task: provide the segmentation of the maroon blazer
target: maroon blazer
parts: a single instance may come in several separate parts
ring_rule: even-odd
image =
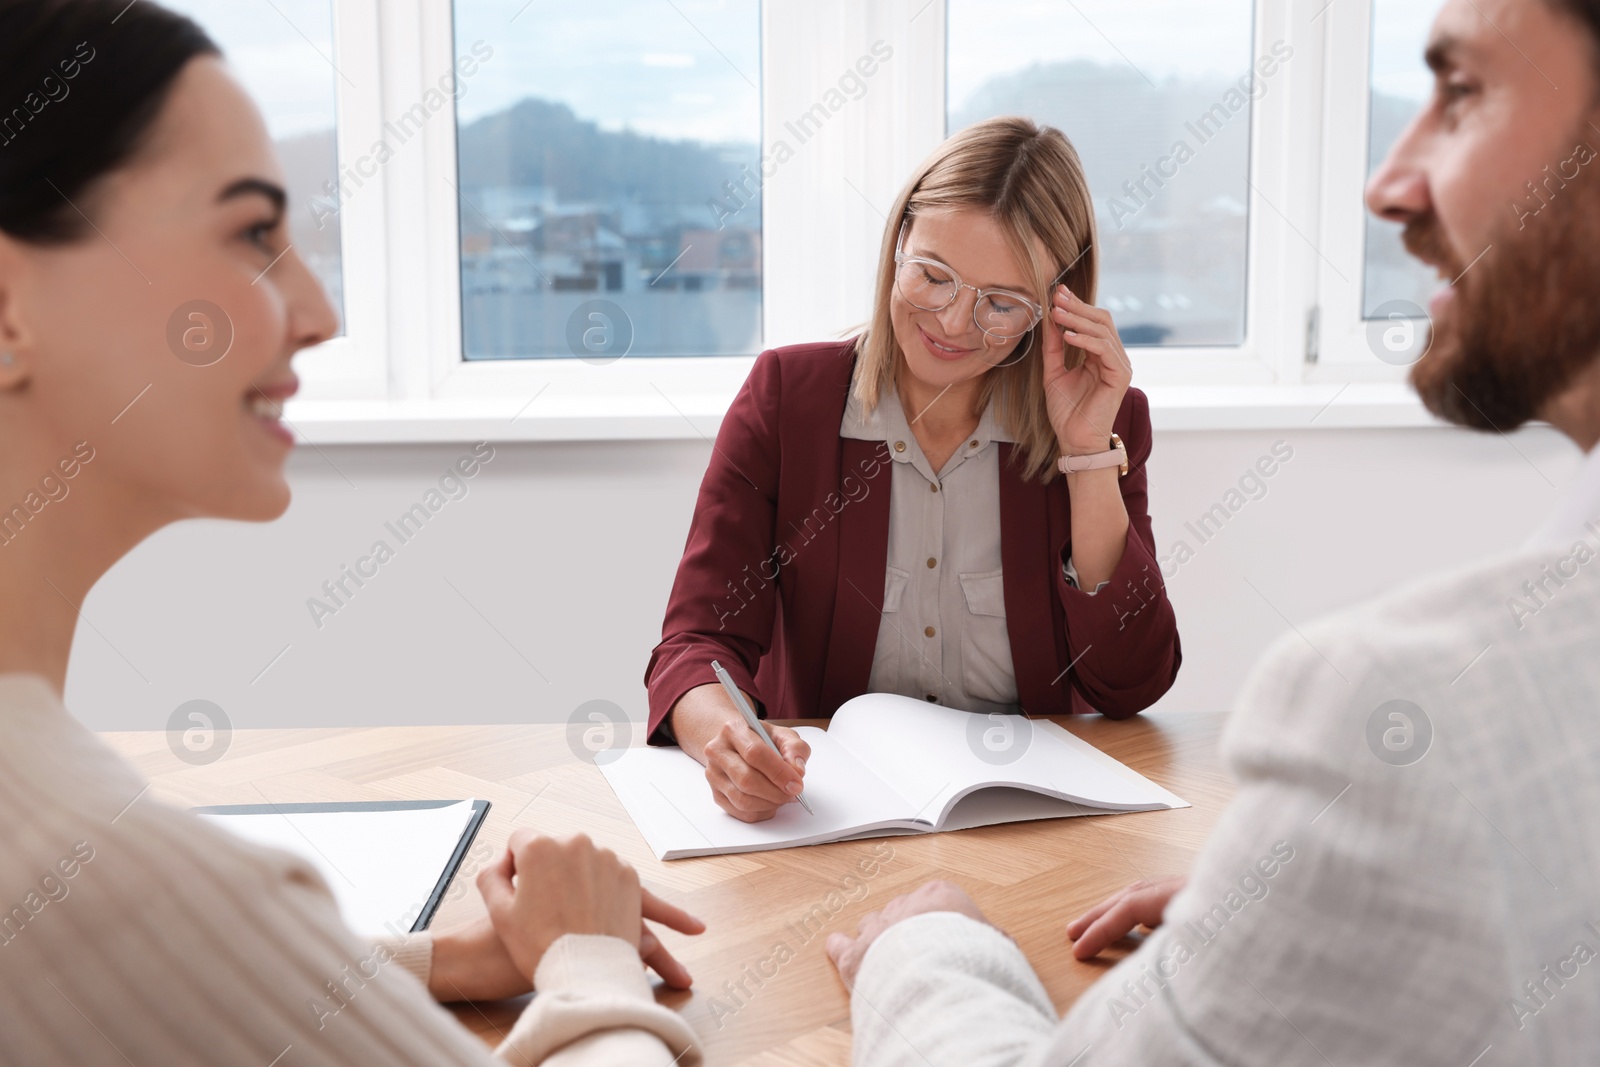
[[[646,666],[650,738],[662,742],[659,725],[686,690],[716,681],[709,663],[717,659],[770,718],[830,717],[844,701],[866,692],[878,635],[885,585],[892,463],[883,442],[841,438],[839,432],[854,366],[853,340],[782,347],[762,352],[722,422],[666,611],[662,638]],[[1145,468],[1152,437],[1146,396],[1130,387],[1113,424],[1128,452],[1130,470],[1119,482],[1130,521],[1126,547],[1109,585],[1092,596],[1068,584],[1062,569],[1070,553],[1069,495],[1063,477],[1046,484],[1023,480],[1010,443],[1000,442],[1000,494],[1004,601],[1020,706],[1030,716],[1097,710],[1112,718],[1128,717],[1149,706],[1171,687],[1182,659],[1175,618],[1154,553]]]

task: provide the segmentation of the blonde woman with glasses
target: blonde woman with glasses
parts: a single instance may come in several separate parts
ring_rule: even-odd
[[[848,341],[796,345],[763,352],[725,418],[702,487],[658,644],[647,668],[652,742],[678,744],[703,764],[718,805],[742,821],[765,820],[801,793],[808,747],[790,730],[773,726],[774,753],[748,727],[712,672],[719,661],[765,717],[826,717],[856,694],[887,691],[971,711],[1041,715],[1096,711],[1116,719],[1136,714],[1168,690],[1182,661],[1175,619],[1156,560],[1146,495],[1151,422],[1111,315],[1094,304],[1099,263],[1092,203],[1080,160],[1061,131],[1016,116],[977,123],[948,139],[919,168],[898,198],[883,234],[872,321]]]

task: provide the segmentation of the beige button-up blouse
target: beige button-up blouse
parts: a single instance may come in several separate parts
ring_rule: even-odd
[[[1005,613],[1002,577],[998,442],[1013,440],[987,409],[969,441],[935,473],[914,437],[898,396],[891,387],[868,416],[852,392],[841,425],[841,437],[886,441],[893,462],[884,604],[868,689],[874,692],[891,692],[978,712],[1017,712],[1017,692]]]

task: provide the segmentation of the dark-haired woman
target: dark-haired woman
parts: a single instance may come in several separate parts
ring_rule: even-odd
[[[153,4],[110,0],[0,0],[0,101],[8,108],[0,154],[0,508],[0,723],[0,1062],[33,1065],[481,1064],[490,1055],[434,1001],[496,998],[540,989],[498,1053],[519,1063],[634,1065],[701,1062],[689,1027],[652,998],[639,953],[676,986],[689,978],[641,926],[641,915],[693,933],[699,923],[641,890],[635,871],[583,837],[563,842],[521,834],[479,881],[491,917],[467,928],[370,945],[344,928],[328,889],[308,865],[283,853],[249,846],[145,795],[149,784],[74,720],[60,700],[79,605],[105,570],[152,532],[182,517],[270,520],[289,502],[282,467],[293,442],[278,413],[296,387],[290,357],[334,332],[334,312],[286,237],[283,180],[262,120],[199,28]],[[201,368],[177,358],[166,342],[169,318],[199,301],[232,323],[233,343],[222,360]]]
[[[870,328],[850,341],[784,347],[762,353],[722,423],[654,655],[647,670],[652,741],[674,740],[702,763],[718,806],[745,822],[766,819],[801,793],[807,747],[794,731],[773,726],[774,753],[749,729],[709,668],[718,660],[768,717],[827,717],[853,695],[883,691],[988,714],[1137,713],[1168,691],[1181,661],[1177,627],[1154,554],[1145,467],[1151,448],[1150,418],[1110,314],[1093,304],[1099,266],[1092,203],[1079,156],[1059,130],[1008,116],[976,124],[946,140],[907,182],[884,228]]]

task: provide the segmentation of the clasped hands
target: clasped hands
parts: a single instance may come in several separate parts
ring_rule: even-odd
[[[706,924],[641,887],[636,870],[609,850],[598,847],[584,834],[562,839],[515,830],[498,862],[480,872],[476,881],[489,913],[473,922],[435,935],[429,991],[439,1002],[504,999],[532,991],[534,974],[546,951],[565,933],[620,937],[636,948],[644,965],[656,971],[669,988],[688,989],[692,980],[688,970],[669,952],[647,923],[651,921],[685,934],[700,934]]]

